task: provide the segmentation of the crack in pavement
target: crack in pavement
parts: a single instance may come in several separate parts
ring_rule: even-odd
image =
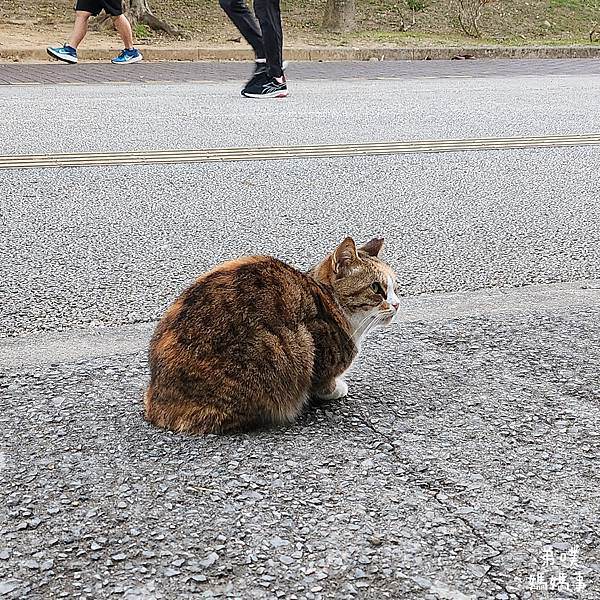
[[[444,508],[451,519],[458,521],[464,524],[470,532],[495,554],[488,556],[482,560],[489,567],[483,577],[487,578],[493,585],[495,585],[510,598],[514,598],[517,600],[522,600],[522,596],[514,592],[509,591],[502,580],[492,574],[494,570],[498,567],[490,562],[503,554],[503,551],[493,547],[484,536],[481,535],[472,525],[469,520],[450,511],[455,507],[442,500],[438,495],[444,491],[444,485],[439,477],[435,477],[429,480],[416,478],[411,476],[412,470],[408,469],[402,472],[408,476],[408,481],[420,488],[430,493],[430,497],[436,500],[440,506]],[[380,437],[390,445],[390,451],[397,461],[406,460],[406,456],[400,456],[397,451],[393,438],[376,427],[369,419],[359,412],[355,414],[365,426],[371,430],[374,434]],[[482,564],[479,560],[474,564]]]

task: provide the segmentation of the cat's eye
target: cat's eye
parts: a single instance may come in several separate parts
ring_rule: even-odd
[[[379,282],[375,282],[371,284],[371,290],[375,293],[385,297],[385,292]]]

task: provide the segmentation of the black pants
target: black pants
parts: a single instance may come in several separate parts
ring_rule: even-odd
[[[266,59],[270,76],[279,77],[283,76],[282,63],[282,54],[283,36],[280,9],[280,0],[254,0],[255,19],[244,0],[219,0],[220,5],[237,28],[254,50],[257,59]]]

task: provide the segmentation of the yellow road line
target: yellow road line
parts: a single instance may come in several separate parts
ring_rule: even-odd
[[[140,164],[267,160],[287,159],[388,155],[395,154],[450,152],[484,150],[496,150],[600,145],[600,134],[581,135],[469,139],[457,140],[416,140],[410,141],[352,144],[291,146],[285,147],[210,148],[195,150],[132,151],[120,152],[56,154],[52,155],[14,155],[0,156],[0,169],[19,168],[71,167],[86,166]]]

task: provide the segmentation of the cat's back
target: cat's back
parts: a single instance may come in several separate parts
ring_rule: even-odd
[[[314,309],[314,284],[310,278],[298,270],[275,258],[267,256],[249,256],[223,263],[200,276],[166,311],[157,328],[151,344],[151,353],[160,349],[164,337],[175,338],[188,347],[202,344],[206,352],[208,340],[218,346],[221,341],[230,347],[255,334],[258,329],[276,330],[285,327],[294,327],[307,317],[307,313]]]

